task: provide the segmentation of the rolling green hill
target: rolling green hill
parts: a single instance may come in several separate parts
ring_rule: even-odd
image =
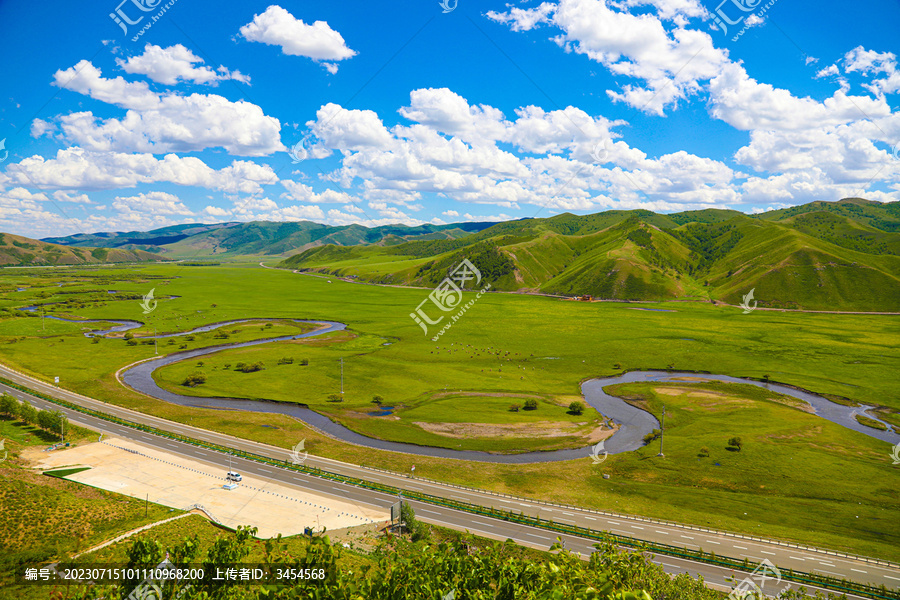
[[[830,213],[849,218],[857,222],[885,232],[900,232],[900,203],[881,203],[858,198],[847,198],[837,202],[829,202],[819,201],[784,209],[771,211],[758,215],[757,218],[769,221],[779,221],[788,220],[799,215],[820,212]]]
[[[349,249],[326,244],[306,249],[279,264],[285,268],[318,271],[380,283],[433,286],[465,257],[476,265],[495,290],[593,296],[600,299],[637,300],[697,299],[738,304],[751,289],[760,307],[844,311],[900,311],[900,231],[895,231],[896,206],[852,199],[834,203],[817,203],[751,217],[735,211],[709,209],[662,216],[648,211],[613,211],[583,216],[564,214],[545,219],[529,219],[500,223],[463,238],[410,242],[387,246],[357,246]]]
[[[163,260],[160,256],[140,250],[133,250],[102,248],[83,248],[58,245],[6,233],[0,233],[0,266],[39,265],[70,265],[100,263],[112,263],[154,261]]]

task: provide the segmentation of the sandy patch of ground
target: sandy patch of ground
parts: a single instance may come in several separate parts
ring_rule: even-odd
[[[655,389],[656,392],[663,395],[672,396],[680,395],[684,394],[687,390],[680,388],[672,388],[660,387]]]
[[[544,396],[513,393],[491,392],[443,392],[437,393],[432,396],[432,399],[438,399],[450,396],[489,397],[505,397],[542,399]]]
[[[722,393],[718,392],[706,391],[691,391],[687,396],[694,398],[717,398],[726,397],[726,395]]]
[[[508,424],[464,423],[439,423],[417,422],[412,423],[433,434],[457,439],[464,438],[534,438],[538,439],[575,436],[586,437],[590,441],[598,441],[612,435],[614,430],[605,429],[602,425],[585,434],[580,430],[584,424],[564,425],[554,421],[545,421],[541,422]]]
[[[608,438],[615,434],[619,430],[619,425],[614,425],[612,429],[607,428],[604,426],[599,426],[590,432],[590,433],[587,437],[587,441],[592,444]]]
[[[112,437],[105,440],[51,453],[31,452],[26,454],[42,470],[73,466],[91,466],[89,470],[71,475],[67,479],[111,491],[183,510],[195,504],[201,504],[210,515],[226,526],[250,525],[258,528],[258,538],[268,538],[280,533],[286,536],[303,533],[305,527],[335,530],[389,520],[389,514],[382,510],[333,497],[310,492],[300,486],[278,483],[247,474],[235,490],[223,490],[225,467],[168,453],[127,440]]]

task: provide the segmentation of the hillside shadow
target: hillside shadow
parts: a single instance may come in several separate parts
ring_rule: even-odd
[[[16,418],[4,415],[0,419],[0,420],[9,426],[17,429],[21,437],[18,439],[24,439],[26,436],[30,438],[33,437],[41,442],[50,444],[60,441],[60,436],[47,432],[33,425],[24,422]]]

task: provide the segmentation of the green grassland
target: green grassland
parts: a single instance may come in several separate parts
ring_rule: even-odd
[[[680,501],[698,486],[704,490],[710,513],[733,511],[748,522],[771,519],[775,514],[793,520],[787,513],[802,506],[808,517],[823,510],[833,510],[875,539],[885,543],[899,533],[891,523],[900,507],[896,486],[896,475],[888,464],[889,446],[807,413],[797,401],[754,386],[709,382],[702,383],[624,384],[609,386],[605,390],[661,417],[662,407],[666,409],[665,459],[651,458],[658,449],[656,443],[636,453],[619,454],[605,470],[617,481],[637,496],[662,499],[660,485],[665,482],[665,494]],[[816,536],[839,535],[842,528],[830,519],[826,523],[816,521]],[[741,500],[755,495],[771,499],[766,509]],[[731,437],[741,437],[743,444],[740,450],[727,445]],[[760,509],[772,514],[761,520]]]
[[[155,287],[160,305],[146,318],[137,300],[99,299],[71,312],[85,318],[126,318],[155,323],[159,332],[183,330],[216,321],[246,317],[326,319],[347,323],[351,330],[325,339],[269,344],[202,357],[207,382],[188,391],[193,394],[234,391],[235,395],[301,402],[336,416],[372,410],[372,395],[382,395],[385,405],[402,406],[400,423],[415,423],[431,412],[448,423],[453,412],[510,423],[533,415],[501,410],[508,398],[478,414],[479,399],[498,393],[542,398],[534,418],[572,423],[561,406],[580,394],[579,381],[632,369],[671,368],[771,380],[892,410],[900,410],[900,358],[895,350],[900,328],[896,316],[756,312],[744,316],[739,309],[702,302],[673,302],[656,304],[588,303],[513,294],[487,293],[435,343],[408,316],[428,294],[425,290],[355,284],[246,265],[199,267],[155,265],[128,269],[70,270],[61,289],[52,277],[29,278],[20,271],[0,278],[4,290],[27,284],[26,292],[6,291],[0,309],[28,305],[38,293],[106,287],[140,296]],[[92,342],[75,331],[50,338],[41,337],[38,322],[33,334],[0,335],[0,361],[47,379],[59,374],[63,386],[104,400],[174,420],[288,448],[305,438],[310,453],[404,473],[415,463],[417,475],[514,494],[770,536],[893,559],[900,559],[900,525],[885,516],[897,511],[897,469],[890,466],[890,446],[783,405],[748,397],[749,410],[689,410],[672,405],[674,421],[666,436],[666,460],[656,461],[656,447],[611,457],[598,468],[587,459],[559,464],[498,465],[484,464],[460,469],[459,462],[364,449],[335,441],[287,417],[182,408],[153,400],[122,387],[113,375],[121,367],[154,354],[153,346],[126,346],[122,339]],[[265,370],[245,374],[223,369],[224,363],[266,362]],[[163,370],[162,381],[181,388],[176,369],[197,370],[195,361]],[[360,416],[379,435],[390,435],[392,420]],[[344,361],[344,402],[328,403],[327,396],[339,391],[341,357]],[[724,450],[725,441],[736,434],[747,444],[739,454]],[[7,312],[0,322],[36,321]],[[696,457],[703,445],[710,447],[712,461]],[[281,357],[294,357],[294,365],[276,365]],[[674,312],[650,312],[633,308],[663,308]],[[787,419],[793,426],[779,429],[778,419]],[[831,491],[821,483],[840,478]],[[252,335],[271,337],[257,325]],[[217,340],[196,341],[191,348]]]

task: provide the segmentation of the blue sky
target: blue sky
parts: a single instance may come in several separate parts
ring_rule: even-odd
[[[333,224],[443,223],[641,208],[665,212],[715,207],[757,212],[814,201],[859,196],[884,202],[900,200],[900,69],[897,64],[900,5],[888,0],[853,4],[778,0],[565,0],[517,3],[424,0],[392,6],[374,2],[212,2],[201,0],[98,0],[85,4],[5,0],[0,6],[3,93],[0,97],[0,140],[6,139],[0,162],[0,230],[35,237],[99,231],[145,230],[177,223],[265,220],[309,220]]]

